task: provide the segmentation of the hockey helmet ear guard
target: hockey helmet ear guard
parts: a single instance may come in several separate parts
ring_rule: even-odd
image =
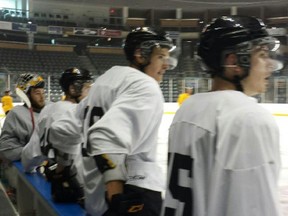
[[[28,93],[31,88],[44,88],[45,84],[45,83],[42,77],[38,75],[27,73],[23,74],[21,74],[17,81],[16,89],[17,88],[18,88],[24,92],[26,94]]]

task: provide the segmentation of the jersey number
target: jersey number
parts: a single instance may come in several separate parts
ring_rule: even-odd
[[[188,186],[185,186],[179,185],[179,179],[183,179],[184,182],[186,182],[185,185],[191,185],[193,169],[193,159],[189,156],[176,153],[173,153],[174,155],[173,161],[171,161],[172,157],[170,152],[168,157],[169,159],[169,167],[171,162],[172,164],[173,162],[168,186],[172,196],[172,198],[184,203],[184,205],[183,216],[192,216],[193,203],[192,200],[192,188]],[[176,214],[177,209],[167,207],[166,206],[164,215],[167,216],[175,216]],[[188,176],[180,176],[180,170],[183,170],[188,172]]]
[[[93,107],[91,111],[89,119],[86,120],[89,120],[89,127],[90,127],[104,115],[104,112],[102,108],[100,107]],[[89,147],[88,140],[86,140],[86,144],[82,143],[82,154],[84,157],[88,156],[87,151],[88,145]],[[86,119],[89,108],[89,106],[85,108],[84,117],[84,119]]]
[[[104,114],[104,112],[102,108],[100,107],[93,107],[91,111],[89,122],[89,127],[90,127],[96,122],[94,118],[97,117],[98,117],[98,121]],[[87,112],[89,108],[90,107],[86,107],[85,111],[84,118],[86,118]]]

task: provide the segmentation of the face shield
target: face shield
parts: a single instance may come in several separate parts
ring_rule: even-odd
[[[150,54],[151,54],[153,48],[157,47],[160,48],[167,48],[169,51],[170,55],[171,56],[167,58],[163,58],[163,63],[167,64],[168,66],[167,70],[172,70],[177,66],[178,62],[178,58],[174,54],[176,49],[176,45],[175,47],[172,42],[168,41],[154,40],[150,40],[148,41],[144,41],[143,44],[142,42],[140,47],[141,51],[141,55],[146,58],[148,59]]]
[[[167,70],[172,70],[176,68],[178,63],[178,59],[176,57],[172,56],[169,57],[165,59],[166,63],[168,66]]]
[[[281,59],[281,55],[279,49],[280,45],[280,41],[273,37],[269,37],[260,38],[238,44],[236,48],[236,52],[238,59],[238,65],[245,68],[250,68],[250,66],[251,54],[255,52],[261,51],[261,50],[265,52],[267,56],[266,57],[269,62],[269,71],[273,71],[272,72],[280,70],[283,68],[283,62]]]
[[[174,49],[175,51],[176,46],[174,46],[172,42],[168,41],[156,40],[147,40],[149,41],[145,41],[141,43],[140,48],[140,49],[145,50],[150,50],[151,52],[152,48],[156,47],[167,48],[171,53]]]
[[[82,93],[83,88],[85,87],[85,89],[87,89],[91,87],[93,83],[93,80],[76,80],[73,82],[73,86],[74,85],[77,96],[80,96]]]

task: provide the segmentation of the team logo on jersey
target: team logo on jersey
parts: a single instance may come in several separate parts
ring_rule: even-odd
[[[146,178],[144,175],[136,175],[132,176],[128,176],[128,178],[130,181],[134,181],[143,180]]]
[[[133,213],[138,212],[143,210],[144,204],[139,204],[141,205],[135,205],[131,206],[128,210],[128,213]]]

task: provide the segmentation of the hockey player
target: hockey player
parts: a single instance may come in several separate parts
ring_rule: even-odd
[[[62,74],[59,80],[59,83],[65,95],[65,100],[47,105],[40,113],[35,131],[28,144],[23,148],[22,155],[22,162],[25,172],[32,172],[46,160],[48,159],[49,163],[46,168],[46,169],[50,171],[48,174],[48,180],[52,181],[52,193],[55,201],[63,202],[80,201],[83,197],[83,193],[81,188],[82,176],[76,177],[76,170],[82,169],[82,158],[80,154],[71,156],[69,161],[65,161],[67,166],[66,171],[62,173],[62,178],[59,179],[60,173],[57,173],[57,182],[52,174],[55,170],[55,153],[47,137],[49,130],[51,124],[69,109],[73,109],[76,104],[84,98],[87,94],[92,82],[92,77],[89,71],[85,69],[81,69],[73,67],[65,70]],[[65,180],[69,186],[74,187],[71,191],[68,187],[64,188],[60,187]],[[79,149],[75,152],[80,152],[80,146],[78,146]],[[61,160],[61,157],[57,158]]]
[[[11,200],[15,201],[16,199],[15,190],[17,182],[15,170],[10,166],[10,162],[21,158],[21,153],[23,148],[29,140],[31,136],[35,126],[34,122],[38,117],[39,113],[45,104],[45,100],[44,87],[45,83],[42,77],[34,74],[26,73],[25,74],[21,74],[17,81],[16,89],[17,88],[21,89],[26,95],[30,101],[32,110],[28,106],[26,103],[22,106],[15,106],[7,115],[3,126],[2,131],[0,138],[0,170],[3,175],[0,181],[7,182],[6,189],[9,193]]]
[[[181,106],[184,101],[190,97],[193,93],[193,87],[188,86],[186,87],[185,88],[185,92],[184,92],[180,94],[179,95],[177,101],[178,105]]]
[[[14,105],[13,104],[13,98],[11,97],[11,93],[10,89],[6,89],[4,93],[5,95],[1,98],[2,108],[6,116],[8,114],[11,109],[13,109]]]
[[[212,92],[192,95],[178,110],[170,127],[169,134],[169,150],[168,183],[162,213],[165,216],[241,216],[247,215],[279,216],[277,184],[280,165],[279,144],[279,135],[278,128],[271,114],[261,107],[251,96],[265,92],[268,84],[268,80],[273,70],[279,69],[280,63],[272,59],[272,54],[280,44],[275,38],[269,36],[262,21],[253,17],[239,16],[224,16],[217,19],[205,28],[201,34],[198,54],[207,66],[213,79]]]
[[[141,215],[150,216],[159,215],[162,201],[161,194],[164,184],[163,177],[160,170],[155,161],[158,129],[163,113],[163,96],[159,84],[169,64],[169,53],[174,46],[171,40],[166,35],[154,32],[146,28],[139,28],[127,35],[124,48],[125,54],[131,66],[114,66],[98,78],[89,93],[86,101],[80,103],[76,112],[78,118],[74,120],[76,116],[71,112],[69,117],[60,119],[52,124],[49,137],[53,146],[57,148],[65,143],[69,145],[76,145],[76,136],[82,130],[80,122],[84,117],[84,130],[85,142],[83,146],[84,158],[83,157],[85,189],[85,205],[87,212],[91,215],[103,215],[107,216],[118,215]],[[71,135],[73,139],[66,141]],[[62,147],[62,151],[69,148]]]
[[[28,97],[31,103],[33,111],[32,115],[26,104],[20,106],[16,106],[10,111],[5,120],[0,138],[0,158],[11,161],[18,160],[21,158],[21,153],[23,148],[28,142],[31,136],[35,126],[35,121],[36,121],[41,110],[45,104],[45,98],[44,87],[45,83],[42,77],[34,74],[27,73],[21,74],[17,82],[16,88],[21,89]]]

